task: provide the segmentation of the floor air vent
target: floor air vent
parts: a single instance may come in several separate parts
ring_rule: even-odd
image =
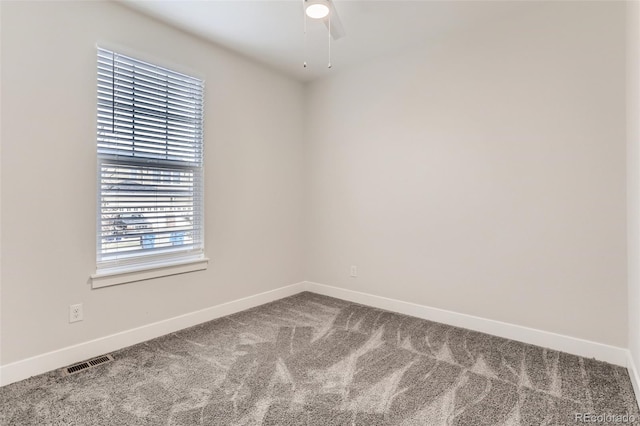
[[[102,364],[110,362],[114,360],[113,356],[109,354],[97,357],[90,360],[84,361],[62,369],[62,375],[67,376],[75,374]]]

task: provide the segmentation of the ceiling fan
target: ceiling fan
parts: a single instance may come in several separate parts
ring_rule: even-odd
[[[329,31],[333,39],[336,40],[346,35],[341,21],[332,0],[303,0],[303,2],[305,13],[309,18],[322,20]]]

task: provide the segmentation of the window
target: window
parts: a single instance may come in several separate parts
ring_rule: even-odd
[[[93,276],[94,280],[103,276],[191,263],[204,259],[203,186],[203,98],[204,84],[201,80],[104,49],[98,48],[98,97],[97,140],[98,172],[97,263],[97,274]],[[149,278],[145,276],[119,282]]]

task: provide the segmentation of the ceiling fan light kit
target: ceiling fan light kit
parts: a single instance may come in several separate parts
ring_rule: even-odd
[[[330,14],[330,9],[329,4],[327,0],[305,0],[305,12],[307,16],[313,19],[321,19],[326,17]]]
[[[345,34],[336,12],[330,0],[303,0],[303,5],[304,37],[305,53],[304,55],[306,59],[307,28],[307,17],[317,20],[323,20],[328,30],[328,68],[332,68],[331,61],[331,42],[332,38],[340,38]],[[338,25],[338,29],[332,28],[332,19],[336,18]],[[305,59],[302,66],[307,69],[307,63]]]

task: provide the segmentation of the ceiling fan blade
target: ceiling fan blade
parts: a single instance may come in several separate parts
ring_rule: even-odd
[[[335,40],[339,39],[345,36],[346,34],[343,26],[336,9],[332,1],[329,1],[330,8],[330,12],[328,16],[323,19],[325,25],[328,29],[330,28],[331,37]],[[329,22],[329,18],[330,16],[330,25]]]

